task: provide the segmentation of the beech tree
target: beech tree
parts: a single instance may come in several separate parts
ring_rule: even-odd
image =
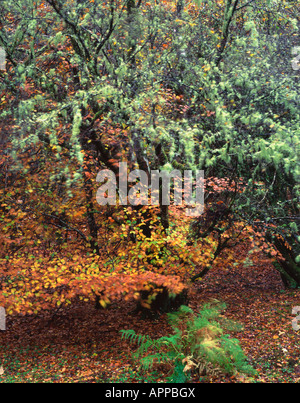
[[[236,244],[240,236],[249,237],[271,256],[286,285],[300,286],[299,253],[299,169],[297,153],[299,146],[299,71],[294,69],[292,52],[298,41],[299,7],[295,1],[240,0],[214,1],[157,1],[39,0],[3,0],[0,6],[0,44],[7,56],[6,70],[1,72],[1,139],[3,146],[1,157],[2,271],[1,277],[3,292],[0,302],[12,311],[36,312],[43,308],[70,302],[79,295],[84,299],[95,298],[103,307],[120,294],[142,300],[147,309],[159,293],[166,289],[174,295],[182,292],[189,282],[201,278],[223,258],[222,251]],[[96,175],[102,169],[108,169],[117,175],[120,161],[126,161],[131,169],[138,168],[148,175],[151,170],[204,170],[207,187],[205,213],[192,222],[184,217],[181,210],[167,206],[99,207],[96,201]],[[231,258],[227,256],[226,264],[231,265]]]

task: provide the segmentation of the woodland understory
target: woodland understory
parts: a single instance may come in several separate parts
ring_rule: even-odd
[[[299,1],[290,0],[1,0],[0,6],[0,274],[0,329],[4,327],[3,312],[6,316],[6,331],[0,330],[0,383],[77,383],[143,383],[210,383],[300,383],[300,293],[299,170],[300,130],[299,126],[300,18]],[[190,173],[195,180],[190,184],[197,196],[198,172],[203,171],[204,200],[196,205],[198,214],[189,214],[195,207],[185,191]],[[158,179],[156,190],[161,194],[156,198],[151,184],[153,172],[169,174],[170,183]]]
[[[170,371],[168,365],[154,367],[150,372],[141,371],[137,362],[131,358],[135,348],[121,339],[120,330],[133,328],[137,332],[159,337],[170,331],[165,314],[156,319],[146,319],[132,313],[136,305],[132,302],[116,301],[108,310],[96,310],[92,304],[77,303],[68,308],[62,308],[55,312],[44,313],[37,316],[17,317],[8,321],[7,332],[1,335],[1,361],[4,372],[1,376],[1,382],[91,383],[123,383],[164,382]],[[284,289],[281,279],[269,262],[263,259],[263,262],[247,267],[237,267],[233,269],[212,271],[204,285],[195,284],[191,290],[189,306],[196,309],[208,300],[217,298],[227,304],[226,315],[243,325],[243,330],[236,335],[250,361],[258,371],[257,375],[248,379],[244,376],[204,376],[199,380],[196,373],[190,382],[242,383],[246,382],[273,383],[296,383],[300,382],[299,335],[292,329],[292,307],[299,304],[299,291]],[[246,254],[247,249],[242,247],[236,253]]]

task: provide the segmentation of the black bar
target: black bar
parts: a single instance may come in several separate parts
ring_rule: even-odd
[[[203,384],[151,384],[153,383],[145,384],[135,384],[124,383],[120,384],[101,384],[101,397],[110,399],[113,398],[126,398],[135,401],[140,401],[143,399],[150,399],[165,398],[169,397],[177,399],[181,398],[182,399],[200,398],[200,387],[202,387],[202,394],[203,392]]]

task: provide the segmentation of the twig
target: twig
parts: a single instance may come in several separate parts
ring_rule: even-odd
[[[65,229],[69,231],[73,231],[77,233],[87,242],[87,239],[85,235],[79,230],[71,226],[63,220],[60,218],[56,216],[51,214],[43,213],[44,216],[57,220],[59,220],[60,223],[64,225],[63,226],[56,223],[50,223],[53,225],[60,228]]]

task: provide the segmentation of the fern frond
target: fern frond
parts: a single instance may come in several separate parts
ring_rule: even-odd
[[[164,363],[168,362],[173,363],[174,372],[170,379],[176,380],[183,379],[187,376],[187,371],[182,370],[187,367],[183,365],[183,361],[188,357],[192,358],[195,368],[199,368],[199,376],[205,371],[209,369],[210,373],[221,371],[225,373],[232,374],[236,372],[241,372],[245,374],[255,374],[255,370],[249,365],[237,339],[233,339],[228,336],[223,334],[223,325],[227,321],[223,319],[222,312],[226,305],[215,300],[210,304],[205,304],[197,315],[188,307],[182,306],[179,311],[168,315],[170,323],[173,329],[173,333],[169,335],[154,339],[147,335],[137,335],[134,330],[125,330],[121,331],[122,335],[125,339],[138,344],[138,348],[134,354],[136,358],[140,359],[141,367],[147,370],[152,367],[155,363]]]
[[[130,329],[128,330],[121,330],[120,332],[122,335],[122,339],[129,340],[130,343],[137,343],[138,345],[142,345],[148,341],[150,340],[151,342],[151,338],[150,337],[146,335],[136,334],[136,332],[134,330]]]
[[[137,338],[137,335],[135,331],[131,329],[127,330],[121,330],[120,332],[122,335],[122,339],[129,340],[132,342]]]

